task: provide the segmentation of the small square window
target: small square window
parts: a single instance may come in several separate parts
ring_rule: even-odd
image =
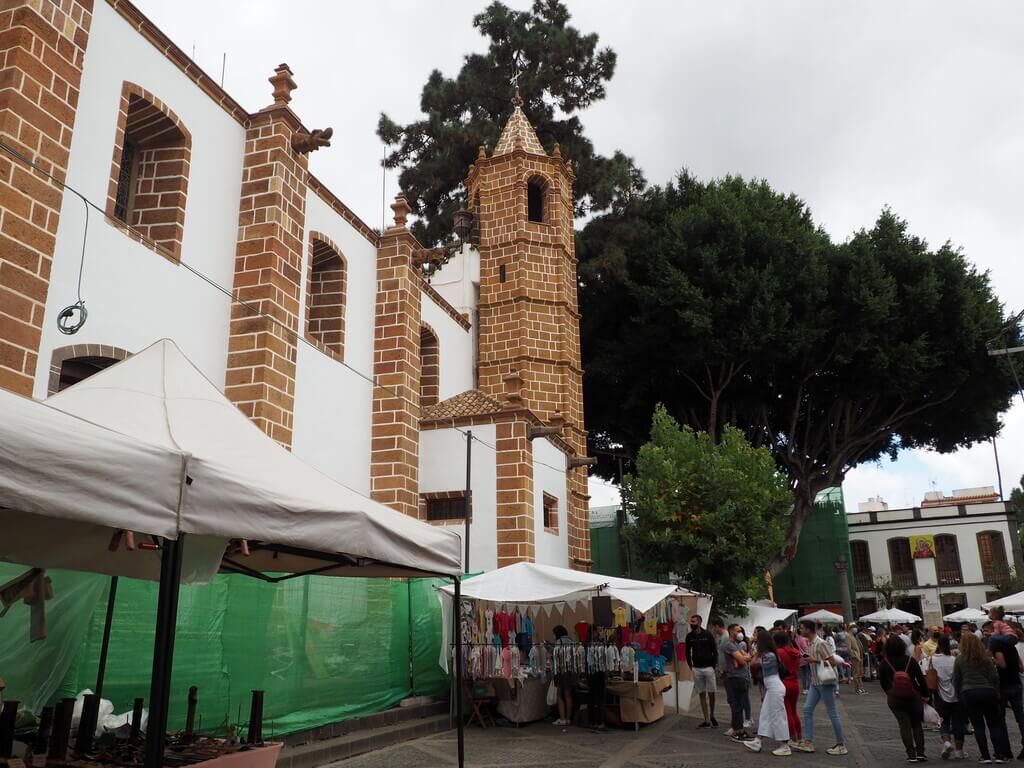
[[[559,526],[558,503],[558,498],[544,492],[543,497],[543,522],[544,528],[550,531],[557,532]]]
[[[464,493],[459,495],[445,493],[437,496],[425,495],[426,513],[426,520],[433,522],[462,521],[466,519],[466,499]]]

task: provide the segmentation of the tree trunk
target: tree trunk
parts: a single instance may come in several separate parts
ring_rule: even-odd
[[[794,504],[791,516],[789,530],[781,551],[776,555],[768,566],[768,570],[774,578],[778,576],[795,556],[797,552],[800,535],[807,520],[814,509],[813,498],[804,493],[798,488],[794,495]]]

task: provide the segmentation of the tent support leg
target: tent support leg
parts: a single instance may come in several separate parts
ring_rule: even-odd
[[[119,577],[112,575],[109,586],[107,607],[98,666],[95,694],[102,699],[103,690],[113,616]]]
[[[184,534],[180,533],[177,541],[165,539],[162,543],[160,583],[158,599],[150,696],[150,710],[145,743],[145,768],[163,768],[173,656],[184,539]]]
[[[454,631],[453,636],[455,640],[455,691],[456,703],[458,768],[464,768],[465,751],[464,734],[463,700],[462,657],[461,614],[461,580],[457,575],[454,580]]]

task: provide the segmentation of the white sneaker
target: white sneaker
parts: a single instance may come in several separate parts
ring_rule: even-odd
[[[845,755],[849,754],[847,747],[843,744],[837,744],[832,747],[827,749],[826,753],[833,756],[838,756]]]
[[[744,721],[743,726],[745,729],[749,729],[754,727],[754,724],[752,720],[749,719]]]
[[[777,756],[790,756],[792,753],[790,746],[787,744],[783,744],[773,750],[771,754]]]
[[[962,760],[966,759],[966,753],[962,750],[954,750],[952,757],[953,760]]]
[[[953,744],[949,741],[945,741],[942,748],[940,755],[942,759],[947,760],[949,759],[953,751]]]
[[[762,748],[762,743],[758,740],[751,740],[742,742],[745,747],[754,752],[760,752]]]

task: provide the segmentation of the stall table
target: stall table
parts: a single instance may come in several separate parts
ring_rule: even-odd
[[[618,697],[620,717],[623,723],[651,723],[660,720],[664,715],[664,705],[662,693],[672,687],[672,679],[670,675],[661,675],[649,681],[609,680],[605,689]]]
[[[498,700],[497,707],[499,713],[513,723],[527,723],[543,720],[548,716],[550,709],[547,703],[547,692],[550,682],[536,677],[530,677],[523,680],[514,679],[510,682],[503,679],[497,681],[495,688]]]

